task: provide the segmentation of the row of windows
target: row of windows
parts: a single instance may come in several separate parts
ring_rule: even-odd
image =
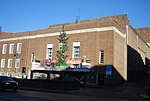
[[[1,77],[2,76],[6,76],[4,75],[10,76],[14,75],[17,76],[21,76],[22,73],[20,72],[15,72],[17,73],[11,72],[0,72]]]
[[[73,53],[72,57],[75,58],[80,58],[80,42],[74,42],[73,45]],[[54,57],[52,56],[53,54],[53,44],[48,44],[47,47],[48,45],[47,50],[47,59],[51,59],[50,60]],[[104,50],[100,50],[99,53],[99,64],[104,64]]]
[[[23,43],[17,43],[17,46],[16,53],[21,54],[22,44]],[[9,54],[13,54],[14,52],[14,43],[11,43],[9,46]],[[3,44],[2,49],[2,54],[6,54],[7,52],[7,44]]]
[[[8,68],[12,68],[13,59],[9,58],[11,59],[8,59],[7,69]],[[15,68],[19,68],[20,66],[20,59],[18,57],[15,61]],[[5,68],[6,60],[5,59],[1,59],[1,68]]]
[[[76,45],[74,46],[73,47],[73,56],[71,57],[76,58],[80,58],[80,45]],[[52,54],[53,56],[53,45],[49,46],[51,47],[47,47],[47,59],[52,59],[53,58]],[[103,64],[104,62],[104,50],[100,50],[99,55],[99,64]],[[17,53],[20,54],[21,53],[22,43],[17,43]],[[14,50],[14,44],[10,44],[9,50],[9,54],[13,54]],[[15,68],[19,68],[20,64],[20,59],[17,58],[15,61]],[[13,60],[12,59],[8,59],[7,69],[8,68],[12,68],[12,64]],[[3,44],[2,54],[6,54],[7,44]],[[5,66],[5,59],[1,59],[1,68],[4,68]]]
[[[47,57],[46,55],[47,59],[48,59],[52,60],[53,56],[53,44],[49,43],[51,44],[47,44]],[[80,58],[80,45],[76,45],[74,46],[73,47],[73,56],[71,57],[76,58]],[[61,48],[61,43],[60,46]]]

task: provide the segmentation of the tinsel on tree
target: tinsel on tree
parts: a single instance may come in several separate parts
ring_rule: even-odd
[[[68,55],[66,55],[66,51],[68,50],[68,36],[67,38],[65,31],[64,30],[64,26],[63,24],[62,31],[63,32],[60,32],[59,38],[58,38],[60,46],[59,50],[58,50],[56,55],[58,60],[58,62],[57,66],[61,68],[62,67],[63,68],[67,66],[66,62],[65,64],[65,59],[66,59]]]

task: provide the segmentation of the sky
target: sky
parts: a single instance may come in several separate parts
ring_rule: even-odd
[[[67,22],[73,22],[76,20],[76,16],[79,16],[80,20],[84,20],[94,18],[98,18],[107,16],[111,16],[121,14],[127,14],[131,25],[135,28],[150,27],[150,0],[0,0],[0,26],[2,26],[2,32],[20,32],[36,30],[46,28],[50,25],[59,24]]]

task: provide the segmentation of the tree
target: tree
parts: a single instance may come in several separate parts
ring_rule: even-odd
[[[58,59],[58,64],[56,65],[60,68],[64,68],[67,67],[67,63],[66,65],[65,60],[66,59],[68,55],[66,55],[66,51],[68,50],[68,37],[67,37],[65,32],[64,29],[64,25],[63,25],[62,29],[62,33],[61,31],[58,39],[60,44],[60,48],[57,52],[56,55]]]

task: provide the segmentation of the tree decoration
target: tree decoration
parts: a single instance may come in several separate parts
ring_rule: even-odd
[[[59,38],[58,38],[60,46],[60,47],[56,54],[58,61],[57,67],[60,68],[62,68],[63,69],[68,67],[66,63],[65,62],[66,59],[68,55],[66,55],[66,53],[68,49],[68,36],[67,38],[65,31],[64,30],[64,26],[63,24],[62,31],[63,32],[60,32]]]

